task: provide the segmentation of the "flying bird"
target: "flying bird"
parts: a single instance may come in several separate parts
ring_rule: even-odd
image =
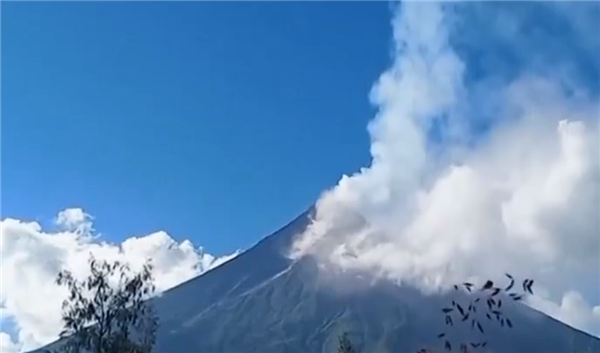
[[[513,326],[511,321],[510,321],[507,317],[506,322],[509,328],[512,328]]]
[[[439,338],[441,338],[445,336],[445,333],[441,333],[436,336]]]

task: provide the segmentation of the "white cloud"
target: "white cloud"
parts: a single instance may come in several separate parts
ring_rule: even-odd
[[[0,333],[1,352],[12,352],[28,350],[50,342],[56,338],[61,329],[61,304],[66,294],[63,288],[58,287],[53,283],[60,269],[66,268],[81,276],[87,274],[87,262],[90,251],[97,259],[120,260],[128,263],[135,269],[142,265],[148,258],[152,259],[157,290],[161,292],[217,266],[234,257],[237,253],[221,257],[216,257],[196,247],[188,240],[177,242],[166,233],[161,231],[143,236],[129,238],[119,244],[103,242],[93,233],[92,217],[79,208],[62,210],[54,221],[61,229],[53,232],[45,231],[39,223],[7,218],[1,221],[0,256],[0,269],[2,284],[0,288],[0,313],[4,319],[9,318],[15,323],[18,336],[12,338],[5,332]]]
[[[15,353],[19,352],[20,348],[19,344],[12,341],[10,336],[6,333],[4,332],[0,332],[0,352],[7,353]]]
[[[570,325],[577,328],[581,328],[600,337],[600,305],[592,307],[579,292],[573,291],[567,291],[557,303],[542,296],[533,296],[528,298],[528,304],[537,309],[548,314],[553,317]]]
[[[88,214],[84,212],[82,208],[71,208],[60,211],[54,221],[56,225],[64,229],[73,231],[76,230],[81,232],[85,232],[89,233],[92,229],[91,227],[93,218]]]
[[[450,28],[443,4],[411,2],[403,4],[393,19],[395,51],[393,66],[381,75],[370,96],[380,110],[369,126],[372,161],[370,166],[351,176],[344,176],[336,187],[324,193],[318,202],[314,222],[293,246],[290,257],[314,256],[324,264],[373,273],[416,285],[427,292],[472,277],[497,278],[507,271],[520,276],[532,277],[547,289],[552,298],[564,298],[560,304],[540,300],[535,306],[549,314],[595,334],[600,333],[591,323],[599,308],[592,308],[579,293],[590,295],[600,287],[600,213],[599,102],[594,95],[559,76],[534,74],[526,67],[520,75],[502,85],[477,84],[475,94],[464,78],[469,68],[453,48],[449,39]],[[473,146],[470,125],[485,108],[469,109],[494,102],[493,127],[485,139],[479,138]],[[439,124],[444,121],[444,152],[441,157],[428,145],[428,130],[432,124]]]

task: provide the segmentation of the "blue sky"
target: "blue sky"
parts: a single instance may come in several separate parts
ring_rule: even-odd
[[[336,4],[303,2],[217,3],[87,3],[3,3],[2,40],[2,148],[2,215],[48,222],[64,207],[82,207],[94,216],[96,228],[110,241],[130,236],[163,229],[177,238],[186,237],[217,253],[246,247],[282,225],[313,203],[324,189],[333,186],[342,174],[354,172],[369,162],[367,124],[376,111],[367,98],[372,84],[390,62],[391,35],[389,4],[385,2]],[[462,15],[460,36],[453,38],[457,49],[470,64],[466,77],[474,81],[493,70],[501,81],[509,81],[537,53],[548,64],[574,54],[581,60],[571,76],[584,80],[593,93],[598,91],[598,64],[578,52],[590,50],[565,20],[529,4],[513,6],[475,4]],[[531,34],[509,44],[480,13],[485,11],[518,14]],[[478,133],[484,131],[490,122],[478,101],[474,99],[471,107],[479,111],[471,123]],[[583,11],[599,16],[582,5],[566,11],[576,16]],[[561,41],[541,34],[539,28],[552,29]],[[592,46],[592,59],[598,59],[597,47]]]
[[[355,3],[342,5],[331,3],[145,3],[4,3],[2,11],[2,133],[2,217],[14,217],[48,222],[61,208],[82,207],[95,217],[95,227],[110,240],[164,229],[177,238],[188,237],[215,253],[247,247],[296,216],[315,201],[322,190],[335,184],[341,174],[353,172],[368,162],[368,137],[365,126],[375,112],[368,100],[369,87],[389,62],[390,30],[387,3]]]

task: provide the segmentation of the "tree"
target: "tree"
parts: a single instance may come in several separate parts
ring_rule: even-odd
[[[356,353],[356,352],[349,338],[348,337],[347,333],[343,333],[338,339],[338,348],[337,352],[340,353]]]
[[[511,330],[514,325],[510,318],[503,313],[503,300],[508,301],[520,301],[528,295],[533,295],[532,287],[534,282],[534,279],[525,279],[521,285],[522,291],[518,292],[518,285],[513,276],[507,273],[506,276],[509,280],[509,284],[501,287],[496,286],[492,280],[486,280],[485,283],[478,288],[475,284],[468,282],[454,285],[454,290],[459,292],[462,288],[467,294],[468,302],[462,302],[457,298],[441,310],[445,317],[445,324],[450,329],[457,324],[469,325],[471,330],[482,335],[485,334],[485,322],[490,323],[494,322],[501,326]],[[452,343],[448,338],[446,332],[437,334],[437,338],[443,340],[445,350],[452,351],[454,347],[459,351],[465,353],[473,352],[478,349],[486,347],[488,341],[483,338],[474,342],[462,342],[457,345]],[[428,350],[422,349],[417,353],[423,353]]]
[[[90,275],[83,280],[76,279],[71,272],[65,270],[60,272],[56,281],[58,285],[67,287],[70,296],[63,302],[62,313],[64,328],[60,335],[65,341],[64,350],[68,352],[111,353],[150,353],[154,344],[158,321],[151,303],[147,300],[153,293],[155,289],[151,272],[152,266],[148,261],[139,273],[133,273],[129,266],[118,261],[113,262],[99,261],[90,255],[89,263]]]

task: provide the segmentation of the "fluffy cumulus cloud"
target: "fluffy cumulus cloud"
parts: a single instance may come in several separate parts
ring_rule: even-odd
[[[14,352],[18,352],[20,348],[19,344],[12,341],[10,335],[4,332],[0,332],[0,351],[9,353]]]
[[[70,270],[77,276],[85,276],[90,253],[99,259],[118,260],[128,263],[134,269],[139,268],[150,258],[154,266],[154,276],[159,293],[217,266],[234,257],[237,253],[226,256],[216,257],[203,251],[187,240],[178,243],[168,234],[162,231],[138,237],[131,237],[118,244],[105,242],[95,234],[91,216],[78,208],[62,210],[55,219],[56,230],[45,231],[39,223],[8,218],[1,221],[0,253],[0,273],[2,282],[0,288],[0,318],[3,332],[0,332],[0,351],[8,353],[29,350],[50,342],[56,338],[61,328],[61,303],[66,297],[65,289],[55,285],[54,281],[61,268]],[[11,331],[5,330],[10,326]]]
[[[393,64],[380,76],[371,93],[371,100],[380,110],[368,126],[371,142],[372,164],[352,176],[344,176],[334,188],[324,193],[318,202],[313,223],[292,247],[290,257],[315,256],[323,266],[368,272],[432,291],[466,279],[498,278],[506,272],[537,279],[540,295],[531,299],[530,305],[578,328],[600,336],[600,309],[597,293],[600,286],[600,144],[598,87],[600,27],[600,4],[510,4],[424,3],[410,2],[397,7],[393,21]],[[491,10],[481,6],[505,6]],[[562,37],[556,33],[557,28],[566,34]]]
[[[576,291],[569,290],[556,302],[542,297],[536,296],[529,297],[529,305],[556,318],[557,319],[570,324],[575,327],[582,328],[593,334],[600,336],[600,305],[592,307],[582,295]]]

